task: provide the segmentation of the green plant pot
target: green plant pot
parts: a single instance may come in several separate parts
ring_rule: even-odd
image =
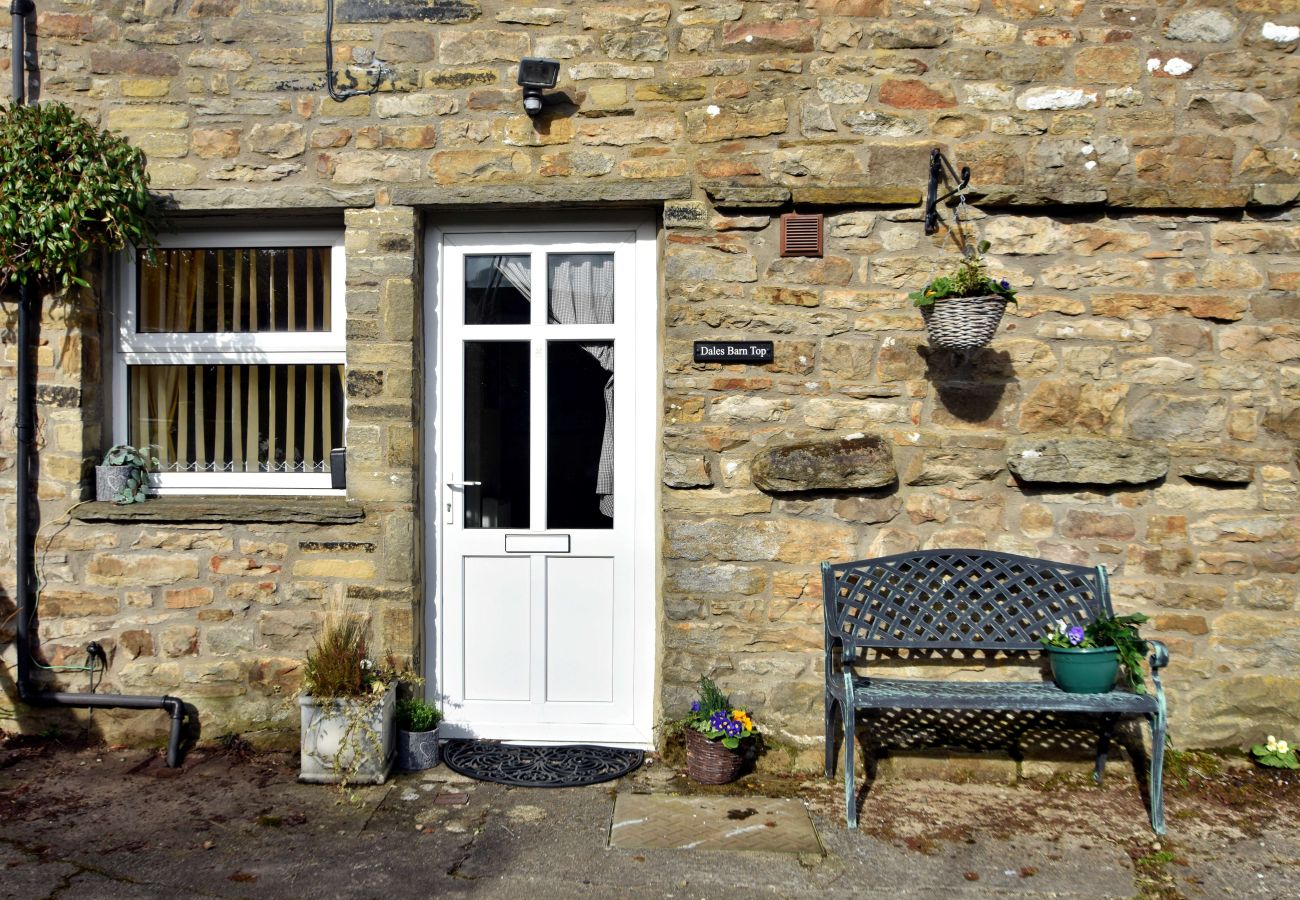
[[[1071,649],[1047,647],[1054,682],[1065,692],[1085,694],[1105,693],[1114,689],[1119,667],[1118,650],[1114,647],[1083,649]]]

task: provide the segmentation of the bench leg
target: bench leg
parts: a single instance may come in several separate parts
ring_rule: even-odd
[[[825,691],[825,725],[824,729],[825,743],[825,774],[827,779],[833,779],[835,773],[836,739],[835,727],[836,723],[837,702],[829,691]]]
[[[854,744],[856,711],[850,712],[846,705],[841,711],[844,729],[844,752],[846,811],[847,826],[849,830],[856,830],[858,826],[856,804]]]
[[[1165,835],[1163,784],[1163,770],[1166,724],[1164,712],[1161,711],[1148,717],[1151,729],[1152,743],[1150,761],[1150,778],[1149,785],[1151,821],[1153,830],[1159,835]]]
[[[1095,770],[1094,771],[1094,780],[1099,786],[1102,782],[1110,744],[1112,740],[1116,718],[1112,716],[1103,716],[1099,731]]]

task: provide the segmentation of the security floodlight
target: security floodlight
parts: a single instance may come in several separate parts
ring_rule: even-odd
[[[557,82],[561,63],[551,59],[527,57],[520,61],[517,78],[517,82],[523,89],[525,110],[528,115],[535,116],[542,110],[542,90],[554,88]]]

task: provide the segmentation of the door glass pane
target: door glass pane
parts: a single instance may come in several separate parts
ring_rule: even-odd
[[[465,324],[527,324],[530,320],[531,281],[531,260],[528,254],[511,255],[471,255],[465,257]]]
[[[549,291],[548,322],[552,324],[609,324],[614,322],[614,256],[610,253],[594,254],[548,254],[548,279]]]
[[[613,443],[614,345],[612,341],[595,342],[548,341],[548,424],[547,527],[554,529],[612,528],[614,504],[613,485],[614,448]]]
[[[528,528],[530,524],[529,505],[529,342],[465,342],[465,436],[464,451],[465,481],[482,481],[481,486],[464,486],[465,528]]]

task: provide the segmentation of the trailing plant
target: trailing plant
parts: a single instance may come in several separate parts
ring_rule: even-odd
[[[367,616],[354,612],[343,606],[331,610],[327,615],[324,629],[307,656],[304,668],[303,692],[311,697],[321,716],[336,716],[342,720],[343,726],[332,759],[323,759],[317,754],[312,754],[319,762],[330,767],[337,777],[340,790],[352,802],[360,802],[350,788],[369,756],[375,759],[382,759],[385,738],[381,713],[389,689],[397,679],[392,667],[378,665],[369,657],[366,633],[369,623]]]
[[[151,201],[145,155],[120,136],[100,130],[62,103],[49,102],[34,106],[6,106],[0,114],[0,232],[0,293],[11,283],[61,290],[89,284],[78,274],[81,261],[93,249],[117,250],[131,244],[152,253],[158,217]]]
[[[101,465],[106,466],[126,466],[132,468],[127,476],[125,485],[114,495],[114,502],[118,504],[127,504],[144,501],[147,497],[148,473],[151,469],[156,469],[160,464],[158,459],[150,454],[148,447],[135,447],[128,445],[116,445],[106,452]]]
[[[1280,740],[1269,734],[1265,743],[1253,745],[1251,749],[1252,756],[1259,765],[1267,767],[1289,769],[1293,770],[1300,769],[1300,762],[1297,758],[1297,750],[1285,740]]]
[[[441,711],[431,704],[419,698],[405,698],[397,700],[396,713],[397,728],[410,732],[426,732],[435,729],[443,718]]]
[[[1058,620],[1053,629],[1039,639],[1047,647],[1062,649],[1092,649],[1112,647],[1116,648],[1120,662],[1126,674],[1128,685],[1135,693],[1146,693],[1142,668],[1142,658],[1147,648],[1147,642],[1140,637],[1138,626],[1148,621],[1148,617],[1140,612],[1122,616],[1103,616],[1093,620],[1085,626],[1067,626],[1064,621]]]
[[[745,709],[731,706],[729,697],[720,690],[712,679],[702,675],[699,680],[699,699],[692,702],[689,712],[679,719],[664,723],[668,733],[678,733],[686,729],[698,731],[711,741],[719,741],[729,749],[737,749],[742,741],[758,734],[759,729]]]
[[[997,280],[988,275],[986,270],[987,264],[983,256],[991,246],[987,240],[981,240],[974,248],[967,246],[964,250],[964,255],[953,272],[933,278],[925,287],[908,295],[916,307],[930,306],[938,300],[995,295],[1015,303],[1016,289],[1005,279]]]

